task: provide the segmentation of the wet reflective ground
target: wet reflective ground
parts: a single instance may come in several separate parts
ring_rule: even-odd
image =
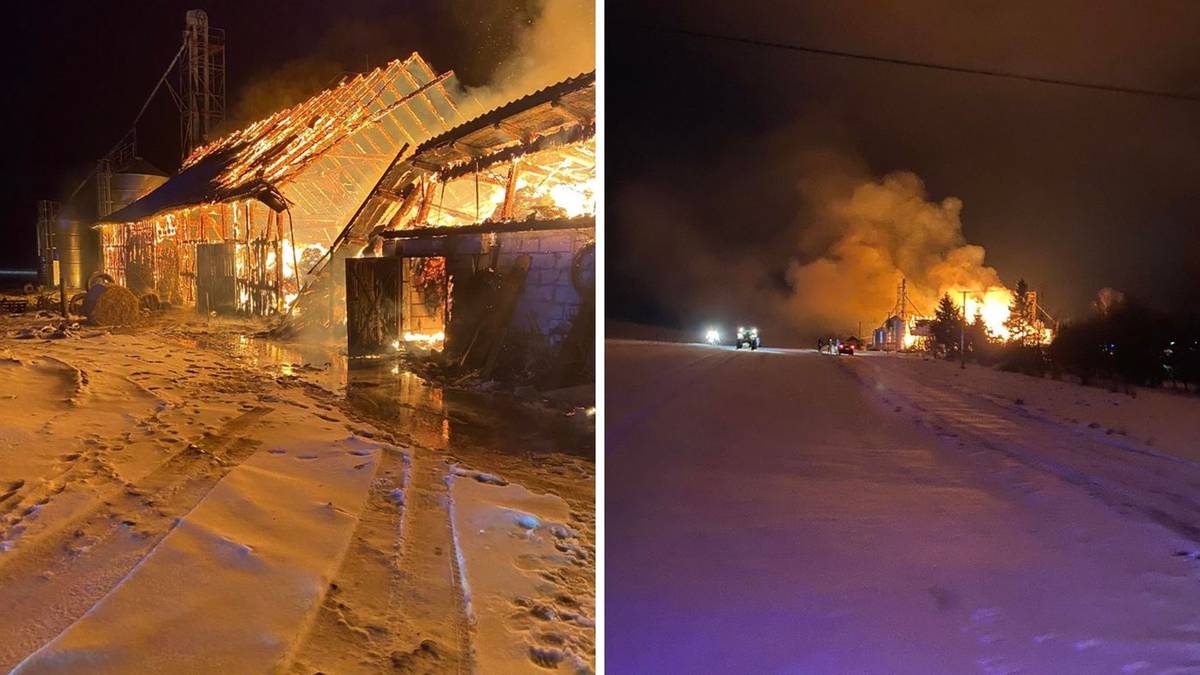
[[[560,454],[594,460],[594,419],[582,409],[564,411],[523,403],[510,396],[442,386],[425,380],[410,370],[402,356],[372,359],[348,359],[339,348],[330,344],[287,343],[255,335],[242,326],[230,325],[198,332],[193,329],[182,340],[185,345],[224,352],[260,370],[281,376],[293,377],[326,390],[357,415],[374,424],[410,438],[424,447],[448,451],[467,459],[483,453],[531,458]]]

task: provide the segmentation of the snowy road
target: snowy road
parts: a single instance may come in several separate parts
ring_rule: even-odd
[[[695,345],[610,341],[606,347],[606,663],[611,672],[920,673],[1200,673],[1200,546],[1189,534],[1199,521],[1200,467],[1168,450],[1098,427],[1110,413],[1089,404],[1107,393],[1032,379],[994,381],[982,368],[959,373],[945,364],[890,357],[839,358],[808,351],[766,350],[752,353]],[[1073,425],[1053,417],[1051,399],[1073,395],[1098,421]],[[996,397],[1006,386],[1030,389],[1006,405]],[[1181,405],[1200,413],[1200,401],[1180,399]]]

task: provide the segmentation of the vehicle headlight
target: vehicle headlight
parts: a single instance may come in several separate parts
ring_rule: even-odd
[[[751,328],[750,332],[752,336],[757,336],[758,332],[758,328]]]
[[[719,342],[719,332],[715,329],[710,329],[706,332],[705,337],[706,341],[710,343],[715,343]]]

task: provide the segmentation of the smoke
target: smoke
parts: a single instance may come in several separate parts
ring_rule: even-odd
[[[241,89],[228,118],[218,131],[217,135],[228,133],[257,120],[264,118],[284,108],[297,104],[335,83],[338,77],[344,71],[338,62],[318,57],[305,57],[283,63],[277,68],[259,77]]]
[[[478,100],[485,111],[565,79],[595,69],[595,3],[591,0],[532,0],[529,11],[515,29],[512,52],[500,60],[486,85],[468,88],[468,92]]]
[[[376,17],[338,16],[318,39],[306,40],[304,52],[290,58],[282,58],[257,71],[233,95],[230,116],[221,132],[231,131],[303,100],[336,83],[340,77],[368,70],[416,51],[437,71],[453,70],[464,85],[462,93],[474,98],[484,111],[561,80],[595,68],[595,5],[593,0],[454,0],[423,9],[396,7],[386,10],[375,7]]]
[[[802,189],[807,189],[816,219],[813,229],[803,236],[811,248],[815,239],[825,238],[815,256],[808,260],[793,259],[788,266],[787,279],[792,292],[784,309],[798,321],[821,329],[843,331],[861,321],[873,326],[894,310],[900,281],[906,279],[909,299],[920,313],[930,314],[939,296],[946,291],[981,290],[1004,287],[995,269],[985,265],[985,249],[967,242],[962,232],[962,201],[953,197],[932,201],[919,177],[909,172],[895,172],[878,179],[864,179],[845,194],[831,194],[802,181]]]
[[[1110,287],[1104,287],[1098,291],[1096,298],[1092,302],[1091,307],[1094,312],[1101,316],[1108,316],[1127,301],[1124,293]]]
[[[416,48],[410,44],[405,50],[405,43],[415,42],[417,35],[411,21],[404,15],[382,17],[374,23],[354,17],[341,17],[324,27],[319,37],[303,42],[304,48],[299,54],[268,61],[250,74],[249,79],[239,86],[231,100],[228,118],[219,133],[230,132],[305,100],[325,89],[334,86],[343,78],[369,70],[395,58],[404,58]]]
[[[867,332],[880,325],[895,309],[899,283],[906,281],[911,313],[931,314],[941,294],[1004,288],[997,271],[985,263],[985,248],[968,242],[963,232],[963,203],[955,197],[932,198],[919,176],[905,170],[875,177],[855,154],[819,146],[796,153],[796,138],[771,137],[761,146],[738,146],[733,158],[762,157],[762,167],[744,175],[724,174],[717,185],[706,185],[703,178],[681,175],[678,195],[636,183],[621,190],[611,213],[616,226],[610,229],[608,264],[617,276],[637,278],[671,314],[679,314],[688,330],[710,323],[726,325],[749,322],[768,327],[774,343],[805,341],[821,335]],[[730,158],[714,155],[715,165],[735,165]],[[764,184],[774,186],[777,194],[753,192]],[[1007,295],[990,294],[991,301],[1007,305]],[[795,215],[780,226],[778,213]]]

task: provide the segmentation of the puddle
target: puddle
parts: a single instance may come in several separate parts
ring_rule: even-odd
[[[425,447],[462,453],[499,453],[521,456],[561,453],[591,459],[594,455],[594,433],[590,425],[561,413],[530,408],[510,398],[466,390],[450,389],[432,384],[408,370],[396,359],[349,360],[337,347],[327,344],[284,343],[247,334],[216,333],[188,341],[197,347],[227,351],[252,366],[283,375],[300,377],[340,396],[354,412],[380,426],[407,435]]]
[[[595,451],[591,427],[561,413],[536,410],[506,397],[431,385],[417,375],[385,362],[349,368],[345,399],[356,412],[388,426],[412,435],[424,445],[441,449],[489,451],[521,456],[560,453],[591,458]]]

